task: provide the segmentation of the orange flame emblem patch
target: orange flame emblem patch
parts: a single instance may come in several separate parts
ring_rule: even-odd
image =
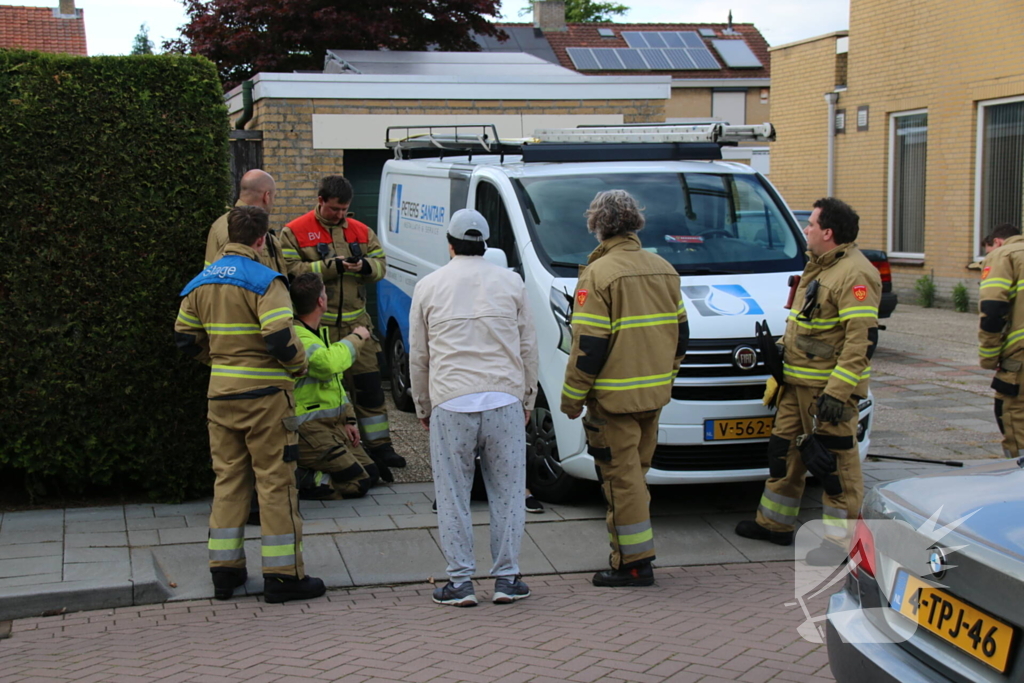
[[[981,277],[982,280],[986,279],[989,274],[990,274],[991,268],[990,266],[987,266],[983,269]]]
[[[858,301],[864,301],[867,296],[867,290],[866,286],[862,285],[855,285],[852,289],[853,294]]]
[[[588,290],[584,289],[579,289],[576,296],[577,304],[582,307],[587,299],[588,294]]]

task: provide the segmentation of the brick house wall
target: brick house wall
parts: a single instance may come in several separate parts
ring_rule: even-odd
[[[474,100],[427,100],[361,101],[337,99],[281,99],[257,99],[254,109],[254,118],[246,127],[251,130],[260,130],[263,134],[264,169],[276,178],[278,189],[274,212],[276,218],[286,220],[308,211],[315,205],[316,185],[322,176],[334,173],[344,173],[344,150],[314,149],[312,117],[320,114],[349,115],[480,115],[483,120],[488,116],[515,114],[545,115],[588,114],[622,114],[626,123],[656,122],[665,121],[665,100]]]
[[[847,111],[846,133],[836,137],[835,194],[852,204],[861,216],[861,245],[885,249],[888,244],[890,114],[925,108],[928,113],[924,260],[894,265],[894,287],[908,302],[916,299],[912,285],[925,274],[934,276],[940,303],[949,302],[952,289],[959,281],[967,284],[972,300],[976,300],[979,271],[966,268],[976,255],[975,194],[979,101],[1024,95],[1024,43],[997,27],[1019,26],[1024,19],[1024,6],[1009,0],[982,0],[968,5],[950,0],[931,0],[926,5],[916,0],[851,0],[846,92],[841,92],[838,107]],[[834,36],[780,47],[772,51],[772,119],[779,127],[779,140],[772,148],[772,178],[792,206],[805,206],[826,191],[827,108],[822,95],[832,89],[839,65],[834,48]],[[869,130],[857,131],[856,114],[860,106],[869,106]]]

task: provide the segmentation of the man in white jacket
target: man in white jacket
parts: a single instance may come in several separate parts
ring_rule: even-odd
[[[471,578],[475,571],[470,496],[478,448],[490,509],[491,576],[495,578],[494,603],[510,603],[531,595],[519,572],[518,557],[526,518],[522,498],[525,485],[525,424],[536,401],[539,353],[523,280],[515,273],[492,264],[483,258],[490,230],[485,219],[478,211],[463,209],[453,213],[448,230],[450,262],[416,284],[410,314],[410,373],[412,394],[418,418],[429,432],[441,546],[448,562],[449,583],[434,590],[433,599],[436,603],[465,607],[478,604]]]

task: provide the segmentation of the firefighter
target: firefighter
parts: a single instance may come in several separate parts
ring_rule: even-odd
[[[252,169],[241,176],[239,198],[235,206],[256,206],[264,209],[267,213],[271,213],[276,193],[276,183],[271,175],[259,169]],[[228,212],[224,212],[212,225],[208,235],[205,258],[205,267],[209,265],[220,257],[228,241]],[[277,236],[271,229],[267,234],[264,251],[259,254],[259,262],[277,272],[287,275],[286,265]]]
[[[322,580],[305,575],[302,557],[302,522],[298,509],[294,470],[298,452],[296,434],[287,428],[287,420],[294,417],[293,378],[305,374],[307,366],[305,350],[292,325],[292,311],[284,276],[258,263],[258,255],[265,243],[270,220],[265,209],[246,206],[233,208],[228,215],[229,242],[222,256],[187,284],[175,326],[175,342],[181,351],[210,367],[208,421],[213,469],[216,475],[208,545],[215,598],[225,600],[247,580],[244,534],[254,482],[262,507],[262,568],[266,602],[316,598],[326,592]]]
[[[1024,440],[1024,400],[1020,395],[1022,368],[1024,361],[1024,302],[1018,291],[1019,283],[1024,282],[1024,239],[1015,225],[1005,223],[998,226],[990,233],[985,242],[987,256],[984,261],[979,293],[980,328],[979,333],[979,354],[981,368],[996,370],[991,386],[996,392],[994,405],[996,421],[1003,436],[1002,445],[1004,457],[1017,458]]]
[[[384,252],[373,230],[347,215],[353,196],[352,185],[340,174],[322,178],[318,191],[318,204],[315,209],[288,223],[282,231],[283,253],[292,278],[304,272],[313,272],[321,276],[325,284],[328,298],[328,308],[320,324],[329,329],[331,342],[339,341],[360,325],[372,330],[371,318],[366,310],[366,287],[383,279],[386,267]],[[344,384],[352,396],[363,444],[377,466],[384,481],[394,481],[389,469],[406,467],[406,460],[394,451],[390,437],[388,417],[380,374],[381,346],[373,335],[363,344],[353,365],[344,374]]]
[[[767,448],[769,474],[755,519],[741,521],[735,529],[739,536],[790,546],[804,490],[804,475],[809,470],[821,479],[825,541],[806,555],[806,563],[820,566],[837,565],[845,559],[850,529],[858,514],[863,497],[863,484],[856,435],[860,400],[868,396],[870,361],[879,339],[877,318],[881,287],[879,272],[856,246],[860,218],[848,204],[832,197],[817,200],[805,231],[809,259],[798,286],[782,342],[784,383],[777,398],[778,410]],[[818,449],[800,449],[799,444],[812,433]]]
[[[342,374],[353,362],[362,346],[370,337],[369,330],[361,325],[340,341],[331,345],[328,339],[328,329],[319,327],[320,318],[327,309],[327,295],[321,278],[316,273],[305,273],[294,280],[290,292],[296,317],[295,328],[306,350],[309,366],[308,375],[297,380],[295,386],[296,420],[299,437],[299,466],[296,471],[300,498],[320,499],[329,498],[337,499],[363,497],[379,478],[377,467],[362,449],[354,411],[341,382]]]
[[[649,507],[650,496],[645,481],[656,445],[660,409],[670,401],[672,386],[689,343],[689,328],[681,296],[679,274],[665,259],[644,250],[636,233],[644,226],[644,217],[635,199],[622,189],[598,193],[587,212],[588,229],[601,243],[590,255],[578,281],[572,317],[573,341],[562,393],[561,411],[574,420],[587,407],[583,418],[589,453],[593,456],[608,506],[607,521],[611,549],[609,570],[596,573],[591,581],[598,586],[647,586],[654,583],[652,564],[655,554]]]

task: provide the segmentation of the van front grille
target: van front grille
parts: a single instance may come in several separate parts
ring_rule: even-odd
[[[764,365],[760,350],[754,338],[722,340],[691,340],[686,355],[678,373],[679,377],[741,377],[762,375],[767,374]],[[747,346],[753,349],[757,356],[757,365],[749,370],[740,370],[733,361],[733,353],[738,346]]]
[[[748,442],[740,444],[706,445],[663,445],[656,448],[652,462],[652,468],[665,471],[703,471],[752,469],[767,468],[766,440],[755,442]]]

